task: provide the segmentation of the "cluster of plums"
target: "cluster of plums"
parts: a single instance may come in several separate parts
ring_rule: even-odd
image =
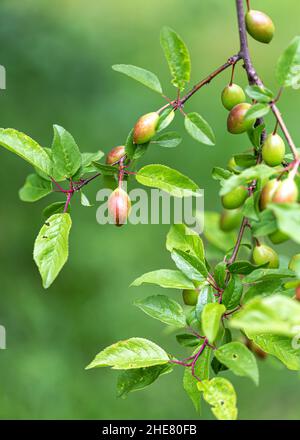
[[[113,221],[116,226],[121,226],[126,222],[131,210],[131,201],[126,191],[119,185],[108,198],[108,212]],[[159,118],[159,114],[156,112],[151,112],[140,117],[136,123],[133,130],[133,142],[137,145],[144,144],[150,141],[155,134]],[[116,165],[126,156],[125,146],[117,146],[110,151],[107,155],[106,160],[106,165]]]

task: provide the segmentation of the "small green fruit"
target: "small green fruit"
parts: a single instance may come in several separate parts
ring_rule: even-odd
[[[270,166],[276,166],[281,164],[284,158],[285,154],[285,145],[283,139],[277,134],[269,134],[262,148],[262,157],[265,163]]]
[[[245,187],[241,186],[238,186],[238,187],[228,193],[222,197],[221,201],[224,208],[229,210],[238,208],[243,205],[243,204],[248,196],[248,191]]]
[[[111,165],[117,163],[121,158],[125,156],[125,146],[118,146],[114,148],[107,154],[106,160],[106,164]]]
[[[246,13],[245,20],[248,33],[256,40],[263,43],[270,43],[274,35],[275,27],[270,17],[264,13],[260,11],[256,10],[251,10]]]
[[[259,205],[260,203],[260,210],[264,210],[267,206],[269,202],[270,204],[272,201],[273,196],[280,183],[277,179],[273,179],[269,181],[268,181],[266,185],[263,188],[261,192]]]
[[[122,188],[118,187],[118,188],[114,190],[108,199],[108,212],[110,216],[113,220],[116,226],[121,226],[125,223],[129,215],[131,208],[131,203],[130,199],[128,195]]]
[[[267,267],[270,268],[274,269],[279,267],[279,258],[277,253],[270,247],[266,245],[262,244],[258,245],[256,245],[253,251],[253,260],[256,265],[262,265],[268,263]]]
[[[196,305],[198,300],[199,292],[198,290],[186,289],[182,291],[182,293],[184,304],[191,306],[195,306]]]
[[[250,108],[251,108],[251,104],[247,103],[243,102],[245,103],[238,104],[234,107],[233,107],[228,116],[227,123],[227,128],[230,133],[235,134],[239,134],[244,132],[250,130],[253,125],[255,121],[254,119],[245,121],[245,115]]]
[[[223,89],[221,97],[222,102],[224,106],[227,110],[231,110],[236,105],[244,102],[246,98],[245,94],[242,88],[236,84],[229,84]]]
[[[298,188],[294,180],[293,179],[288,177],[288,178],[282,181],[280,181],[278,187],[275,192],[272,198],[272,202],[275,203],[292,203],[297,201],[298,197]]]
[[[276,230],[276,231],[270,234],[269,235],[268,237],[273,244],[280,244],[288,240],[289,240],[289,236],[288,236],[284,233],[279,230]]]
[[[155,135],[156,129],[158,123],[159,117],[158,113],[154,112],[151,112],[140,117],[134,127],[133,136],[133,140],[135,144],[143,144],[149,142],[154,135]]]
[[[295,271],[298,269],[296,268],[300,269],[300,254],[295,254],[290,260],[288,267],[290,270]]]
[[[242,218],[242,214],[240,210],[238,209],[234,209],[230,210],[224,210],[221,215],[220,218],[220,229],[225,232],[229,232],[233,230],[239,226],[241,222]]]

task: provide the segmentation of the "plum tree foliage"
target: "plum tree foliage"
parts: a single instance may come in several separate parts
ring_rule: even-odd
[[[45,148],[28,136],[14,129],[0,129],[0,145],[24,159],[34,168],[18,194],[23,202],[35,202],[55,191],[66,199],[46,207],[43,212],[45,220],[35,242],[33,255],[41,276],[44,288],[50,287],[67,260],[69,235],[71,228],[71,200],[79,192],[83,206],[91,206],[83,191],[85,186],[101,175],[107,176],[115,188],[108,202],[109,211],[117,226],[125,224],[130,211],[131,202],[123,186],[123,180],[134,179],[142,185],[160,188],[177,197],[197,190],[197,184],[176,170],[160,164],[147,165],[137,171],[130,171],[153,144],[175,148],[182,140],[176,132],[166,130],[173,122],[175,115],[183,118],[187,133],[194,139],[210,148],[215,144],[215,133],[205,118],[197,112],[184,113],[184,104],[205,85],[227,69],[232,71],[230,82],[220,92],[222,103],[228,111],[227,128],[230,133],[243,134],[245,151],[230,158],[226,169],[216,166],[211,175],[220,182],[220,196],[224,209],[222,213],[206,212],[203,238],[183,224],[172,225],[165,243],[174,264],[173,269],[160,269],[145,273],[131,284],[136,287],[146,283],[180,291],[181,303],[164,294],[154,295],[135,302],[136,306],[149,316],[171,327],[179,344],[191,353],[181,361],[152,341],[137,337],[115,343],[101,350],[87,368],[110,366],[121,371],[118,381],[118,394],[124,397],[130,392],[144,388],[175,368],[183,368],[183,387],[199,412],[201,397],[210,405],[215,416],[220,419],[237,419],[237,394],[230,381],[221,374],[228,369],[235,375],[248,377],[258,386],[259,376],[257,362],[268,355],[276,357],[290,370],[300,370],[300,351],[294,348],[293,339],[299,334],[300,318],[300,256],[293,256],[288,268],[271,245],[290,239],[300,244],[299,164],[300,156],[277,105],[284,89],[297,85],[300,62],[300,37],[295,37],[279,59],[276,69],[279,91],[275,94],[264,85],[252,64],[247,41],[247,32],[258,41],[268,43],[272,40],[275,28],[271,19],[264,13],[251,9],[248,0],[246,14],[243,0],[236,0],[240,51],[186,92],[190,77],[191,65],[189,52],[181,37],[169,27],[162,28],[160,42],[170,70],[172,83],[176,89],[176,95],[160,108],[141,115],[122,144],[109,152],[104,162],[100,161],[104,153],[81,152],[72,135],[62,127],[55,125],[52,148]],[[132,78],[165,98],[161,83],[155,74],[140,67],[118,64],[113,69]],[[248,84],[245,90],[233,82],[234,72],[241,64],[245,67]],[[274,127],[266,127],[263,117],[270,112],[274,117]]]

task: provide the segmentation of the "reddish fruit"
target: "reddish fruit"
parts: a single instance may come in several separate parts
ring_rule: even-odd
[[[125,156],[125,146],[118,146],[114,148],[107,154],[106,160],[106,164],[111,165],[117,163],[121,158]]]
[[[272,248],[268,246],[263,244],[259,244],[254,247],[253,254],[253,260],[256,265],[263,265],[267,263],[268,263],[267,268],[271,268],[274,269],[279,267],[279,259],[278,255]]]
[[[283,139],[277,134],[269,134],[262,148],[262,157],[265,163],[270,166],[276,166],[281,164],[284,158],[285,154],[285,145]]]
[[[197,304],[199,293],[199,291],[195,289],[186,289],[182,291],[182,293],[184,304],[191,306],[195,306]]]
[[[250,130],[253,125],[255,121],[255,119],[251,120],[245,120],[245,116],[247,112],[251,107],[251,104],[247,103],[243,102],[245,103],[238,104],[231,110],[228,116],[227,123],[227,128],[230,133],[235,134],[239,134],[244,132]]]
[[[275,31],[275,27],[270,17],[264,13],[260,11],[255,10],[251,10],[247,12],[245,17],[246,27],[249,34],[256,40],[263,43],[268,43],[272,40]]]
[[[109,197],[108,202],[108,211],[110,216],[113,220],[116,226],[122,226],[126,221],[129,215],[131,207],[131,202],[129,197],[127,193],[121,188],[116,188]]]
[[[288,177],[288,178],[282,181],[280,181],[278,187],[274,193],[272,200],[273,203],[292,203],[297,201],[298,197],[298,188],[293,178]]]
[[[134,143],[137,144],[143,144],[149,142],[154,135],[155,135],[156,129],[158,123],[159,117],[158,113],[154,112],[151,112],[140,117],[134,127],[133,138]]]
[[[268,203],[271,203],[272,201],[273,196],[280,183],[277,179],[273,179],[269,181],[268,181],[266,185],[263,188],[261,192],[260,199],[260,209],[263,210],[267,207]]]
[[[248,190],[243,186],[239,186],[223,196],[221,200],[222,204],[225,209],[234,209],[238,208],[243,205],[243,204],[248,196]]]
[[[236,105],[244,102],[246,98],[245,94],[242,88],[236,84],[229,84],[223,89],[221,97],[222,102],[224,106],[227,110],[231,110]]]
[[[300,285],[298,285],[295,290],[295,299],[298,301],[300,301]]]

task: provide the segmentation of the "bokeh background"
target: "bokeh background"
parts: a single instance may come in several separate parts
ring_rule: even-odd
[[[149,225],[118,228],[98,225],[95,218],[96,208],[83,208],[76,202],[72,205],[73,219],[69,261],[53,286],[47,291],[43,290],[32,256],[33,241],[42,223],[41,212],[43,207],[56,199],[52,196],[33,205],[22,203],[18,198],[18,191],[31,169],[16,156],[1,150],[0,282],[1,290],[0,323],[7,328],[7,350],[0,350],[0,418],[19,419],[163,418],[180,419],[197,418],[192,405],[182,388],[182,370],[178,368],[144,391],[133,393],[125,400],[117,399],[115,389],[117,372],[107,369],[85,371],[84,367],[103,347],[123,338],[138,336],[149,338],[175,354],[186,354],[175,343],[173,335],[168,335],[158,321],[153,321],[132,305],[134,298],[159,292],[159,288],[128,288],[131,281],[142,273],[159,268],[171,268],[172,264],[164,245],[168,225]],[[127,63],[142,66],[158,74],[168,95],[173,97],[174,92],[159,43],[159,30],[166,24],[176,29],[186,41],[192,56],[192,83],[197,81],[238,51],[237,31],[234,0],[152,0],[144,3],[139,0],[43,0],[2,0],[0,7],[0,63],[7,68],[7,89],[0,94],[1,127],[14,127],[28,134],[45,146],[51,143],[53,122],[62,125],[72,133],[83,151],[108,150],[112,147],[123,143],[130,128],[141,114],[159,108],[163,103],[159,96],[131,80],[112,71],[110,65],[117,63]],[[183,143],[175,149],[152,148],[143,163],[161,162],[175,168],[188,175],[204,188],[206,209],[219,209],[217,194],[219,184],[211,179],[211,168],[216,165],[224,166],[232,152],[241,152],[250,146],[246,136],[231,137],[225,130],[226,112],[220,104],[220,93],[231,74],[227,71],[198,94],[186,105],[186,109],[200,112],[213,125],[217,138],[216,147],[201,146],[186,135]],[[298,419],[300,414],[299,389],[300,381],[298,373],[289,372],[268,361],[260,364],[261,384],[258,389],[245,378],[231,378],[238,390],[239,416],[243,419]],[[283,3],[269,0],[253,1],[253,6],[270,13],[277,27],[275,40],[268,46],[249,41],[257,68],[268,87],[276,89],[274,66],[279,55],[299,29],[300,0],[288,0]],[[299,115],[300,91],[286,91],[280,104],[294,138],[299,141]],[[95,181],[87,191],[93,203],[101,181]],[[238,67],[237,75],[239,84],[246,85],[243,69]],[[174,127],[183,133],[182,119],[178,113]],[[204,405],[201,417],[211,418],[209,410]],[[180,293],[173,290],[172,294],[176,299]],[[289,245],[286,251],[296,250]],[[272,118],[267,120],[273,128]]]

